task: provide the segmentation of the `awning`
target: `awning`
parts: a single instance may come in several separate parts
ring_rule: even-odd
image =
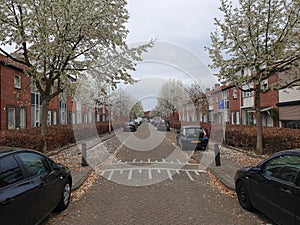
[[[279,120],[300,120],[300,105],[295,105],[291,106],[280,106],[279,109]]]
[[[261,112],[265,112],[270,110],[271,109],[275,107],[266,107],[264,108],[263,109],[262,107]],[[249,112],[255,113],[256,111],[253,109],[246,111]]]

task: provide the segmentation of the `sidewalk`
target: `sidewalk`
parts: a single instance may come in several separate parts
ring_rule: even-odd
[[[220,166],[216,166],[216,164],[214,160],[207,169],[222,183],[228,188],[231,190],[235,191],[235,186],[234,177],[237,170],[244,167],[250,166],[254,166],[256,165],[266,157],[267,156],[261,156],[253,154],[254,153],[250,154],[249,152],[239,149],[224,146],[220,146]],[[198,159],[197,158],[197,153],[196,155],[196,160],[200,160]]]
[[[55,157],[61,153],[67,152],[66,149],[68,149],[69,155],[60,157],[58,156],[59,158],[53,160],[59,162],[69,167],[72,177],[73,180],[72,185],[72,191],[73,191],[81,187],[81,186],[84,182],[89,176],[93,170],[92,168],[87,165],[88,166],[82,166],[82,144],[85,143],[86,145],[86,150],[92,148],[98,144],[104,141],[109,139],[115,135],[115,131],[111,133],[106,133],[102,135],[98,138],[91,139],[84,141],[81,142],[77,144],[73,144],[65,147],[61,149],[56,152],[52,152],[49,156],[51,157]],[[74,162],[72,163],[76,165],[69,165],[65,163],[67,162],[60,162],[60,160],[58,159],[64,159],[65,157],[69,157],[69,161],[73,161]]]

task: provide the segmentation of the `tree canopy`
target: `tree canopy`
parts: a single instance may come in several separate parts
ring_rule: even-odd
[[[88,74],[93,77],[97,81],[113,82],[115,80],[122,80],[129,83],[134,82],[129,73],[130,70],[134,70],[136,61],[142,60],[140,55],[150,47],[152,46],[153,42],[133,48],[128,47],[125,40],[129,32],[125,25],[129,17],[126,7],[126,0],[110,1],[82,0],[61,0],[57,1],[41,0],[3,0],[0,9],[0,45],[13,45],[19,49],[18,54],[10,54],[6,52],[0,47],[0,51],[10,57],[24,64],[28,67],[27,73],[35,83],[37,88],[43,99],[43,121],[42,126],[47,124],[47,113],[49,102],[52,98],[69,88],[71,83],[69,79],[77,79]]]
[[[218,77],[220,81],[240,86],[247,81],[266,79],[275,72],[286,71],[291,71],[287,80],[291,81],[292,76],[294,82],[290,82],[291,85],[300,81],[299,69],[297,74],[295,68],[299,68],[300,52],[300,35],[299,31],[300,25],[300,4],[299,0],[239,0],[239,7],[234,8],[231,1],[226,0],[222,0],[220,10],[223,13],[224,19],[215,19],[215,25],[217,28],[215,32],[211,34],[212,46],[207,49],[212,60],[212,68],[219,69]],[[257,74],[257,76],[244,76],[239,73],[242,69],[250,69],[253,74]],[[288,84],[282,79],[282,85]]]
[[[238,0],[238,7],[234,7],[231,1],[227,0],[222,0],[220,10],[223,14],[223,19],[215,19],[216,32],[211,33],[211,47],[207,48],[209,54],[212,61],[211,67],[215,69],[219,69],[218,76],[219,80],[223,83],[238,86],[241,90],[243,85],[247,84],[252,87],[250,91],[255,91],[254,105],[256,118],[257,130],[257,150],[263,153],[262,124],[260,100],[261,88],[261,82],[276,73],[284,71],[277,88],[281,88],[300,85],[299,65],[300,59],[300,40],[299,36],[300,20],[300,0]],[[250,73],[244,73],[244,71],[250,71]]]

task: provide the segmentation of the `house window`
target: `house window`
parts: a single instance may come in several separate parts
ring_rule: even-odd
[[[88,123],[88,115],[86,114],[82,115],[84,116],[84,123]]]
[[[226,90],[222,92],[222,97],[224,101],[224,109],[229,109],[229,90]]]
[[[80,124],[82,123],[82,118],[81,120],[82,117],[81,112],[77,112],[77,123]]]
[[[56,125],[57,123],[57,115],[56,111],[53,111],[53,118],[52,122],[53,120],[53,125]]]
[[[47,124],[50,125],[51,125],[52,119],[52,114],[51,116],[52,112],[50,111],[48,111]]]
[[[20,89],[21,89],[21,76],[17,75],[14,75],[14,87]]]
[[[66,104],[62,102],[60,102],[60,124],[66,124],[66,118],[67,114],[66,109]]]
[[[26,128],[26,109],[21,108],[20,111],[20,122],[19,127],[22,128]]]
[[[262,92],[267,92],[268,90],[268,81],[266,80],[262,82],[261,87]]]
[[[16,127],[16,121],[15,108],[7,108],[7,128],[8,130],[13,129],[17,128]]]
[[[252,89],[248,89],[242,92],[242,97],[244,98],[248,98],[249,97],[254,96],[254,90]]]

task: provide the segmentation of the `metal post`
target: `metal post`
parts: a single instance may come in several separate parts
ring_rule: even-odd
[[[82,161],[81,165],[84,166],[88,166],[88,164],[86,160],[87,156],[86,147],[86,143],[82,143]]]
[[[108,104],[108,116],[109,124],[109,128],[108,132],[111,133],[111,104],[110,100],[111,90],[111,83],[109,83],[109,89]]]
[[[215,159],[215,165],[217,166],[221,166],[220,153],[219,144],[214,144]]]

